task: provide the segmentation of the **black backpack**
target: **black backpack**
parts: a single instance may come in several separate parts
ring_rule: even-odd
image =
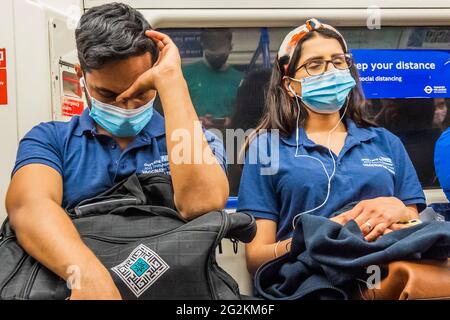
[[[92,199],[86,200],[67,211],[85,243],[97,256],[109,271],[123,299],[240,299],[238,286],[234,279],[218,266],[216,259],[216,249],[224,237],[249,243],[256,234],[256,225],[253,217],[243,213],[228,213],[224,211],[210,212],[190,222],[184,221],[175,209],[172,186],[170,176],[158,174],[134,175],[106,192]],[[25,252],[18,242],[7,220],[2,226],[0,240],[0,299],[65,299],[71,296],[71,291],[65,281],[44,267]],[[68,272],[76,277],[71,279],[72,284],[76,284],[77,271],[76,267]]]

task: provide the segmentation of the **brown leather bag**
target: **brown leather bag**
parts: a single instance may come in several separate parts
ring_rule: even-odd
[[[382,280],[378,289],[366,289],[362,294],[362,299],[371,300],[406,300],[429,299],[446,299],[450,300],[450,258],[446,261],[398,261],[388,264],[388,275]]]

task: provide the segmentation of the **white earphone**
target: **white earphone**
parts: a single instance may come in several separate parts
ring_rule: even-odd
[[[325,205],[329,198],[331,191],[331,181],[335,174],[336,170],[336,162],[330,148],[330,143],[331,135],[338,127],[346,113],[347,108],[348,104],[348,99],[343,113],[335,127],[328,132],[327,147],[333,163],[333,168],[332,173],[333,174],[329,175],[324,164],[320,159],[307,155],[298,155],[299,145],[299,124],[300,108],[300,104],[298,100],[301,99],[295,92],[289,83],[288,87],[291,92],[294,96],[298,109],[296,128],[296,147],[295,158],[303,157],[312,159],[317,161],[321,164],[324,171],[327,177],[327,194],[325,200],[318,206],[312,209],[302,212],[298,214],[294,217],[292,223],[294,231],[295,229],[295,225],[298,218],[300,216],[307,213],[310,213],[319,209]]]

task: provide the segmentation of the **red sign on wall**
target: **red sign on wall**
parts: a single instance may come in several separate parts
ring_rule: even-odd
[[[7,81],[6,58],[6,49],[2,48],[4,49],[0,49],[0,106],[3,105],[7,105],[8,103]]]
[[[68,116],[81,115],[84,109],[84,102],[79,100],[64,98],[64,99],[62,107],[62,113],[64,116]]]
[[[1,50],[0,48],[0,69],[2,68],[6,68],[6,49],[2,48]]]

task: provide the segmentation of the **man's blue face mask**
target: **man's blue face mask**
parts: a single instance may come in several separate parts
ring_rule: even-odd
[[[339,111],[343,106],[351,90],[355,87],[356,83],[349,70],[339,70],[335,69],[327,72],[321,75],[316,75],[307,77],[300,80],[292,78],[288,79],[301,83],[302,87],[302,95],[298,96],[293,89],[289,86],[290,90],[297,98],[301,99],[304,104],[314,112],[324,114],[330,114]]]
[[[81,86],[86,88],[86,92],[91,102],[90,105],[90,115],[97,124],[114,136],[123,138],[126,137],[136,137],[150,121],[153,115],[154,110],[153,107],[156,97],[154,98],[145,105],[138,108],[129,110],[104,103],[93,98],[88,89],[84,78],[80,79]]]

